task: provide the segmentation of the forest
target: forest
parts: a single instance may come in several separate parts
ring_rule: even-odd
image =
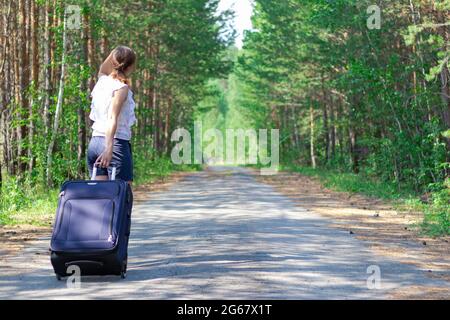
[[[425,203],[426,223],[437,224],[438,233],[448,233],[450,227],[449,188],[450,110],[449,33],[450,1],[376,1],[377,6],[371,1],[340,1],[294,0],[278,1],[258,0],[255,4],[253,19],[253,30],[247,31],[243,49],[234,53],[235,67],[228,79],[211,83],[212,87],[221,94],[214,100],[206,103],[212,109],[203,118],[215,127],[281,128],[281,159],[286,168],[310,167],[345,180],[336,184],[353,184],[344,188],[352,191],[359,191],[354,179],[379,183],[380,192],[369,192],[392,198],[402,197],[419,199],[419,205]]]
[[[226,50],[233,42],[234,33],[225,27],[231,16],[231,12],[217,13],[218,1],[189,0],[153,1],[22,0],[18,1],[1,0],[1,32],[0,73],[2,77],[0,92],[0,136],[1,140],[0,181],[1,190],[0,221],[10,221],[10,214],[30,206],[66,180],[86,178],[86,151],[90,136],[90,93],[96,81],[99,66],[117,45],[126,45],[133,48],[138,55],[137,70],[132,80],[132,87],[137,106],[138,125],[134,127],[134,155],[137,171],[146,172],[151,169],[157,172],[167,170],[171,163],[164,159],[169,149],[170,133],[178,126],[188,127],[193,120],[192,115],[193,106],[206,93],[204,83],[206,79],[225,76],[233,66],[226,56]]]
[[[246,30],[243,49],[234,47],[235,31],[230,27],[233,16],[232,10],[218,13],[219,0],[154,0],[150,1],[92,0],[0,0],[1,21],[0,75],[0,223],[16,223],[14,213],[37,205],[41,199],[51,199],[58,186],[65,180],[86,178],[86,150],[90,135],[89,110],[89,93],[95,83],[99,65],[116,45],[131,46],[138,53],[138,67],[131,81],[136,101],[138,122],[134,128],[133,144],[136,169],[142,180],[152,172],[173,170],[170,160],[171,134],[178,127],[191,128],[197,119],[203,119],[206,127],[229,128],[281,129],[281,166],[287,170],[313,169],[317,172],[354,175],[370,182],[393,186],[392,194],[415,198],[425,213],[424,226],[431,225],[438,234],[448,234],[450,228],[449,159],[450,141],[449,0],[408,0],[386,1],[349,0],[254,0],[253,30]],[[42,221],[28,214],[26,222]]]

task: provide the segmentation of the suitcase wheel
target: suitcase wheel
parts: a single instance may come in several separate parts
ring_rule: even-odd
[[[55,274],[57,280],[60,281],[62,280],[62,276],[59,274]]]

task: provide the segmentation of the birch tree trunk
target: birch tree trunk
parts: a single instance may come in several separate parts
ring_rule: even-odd
[[[48,188],[53,186],[52,171],[52,162],[53,158],[52,155],[59,127],[59,123],[62,110],[64,87],[65,65],[65,61],[67,42],[67,13],[66,9],[64,13],[63,32],[63,44],[61,62],[61,70],[58,96],[56,108],[52,134],[50,142],[48,147],[47,154],[47,158],[46,179]]]

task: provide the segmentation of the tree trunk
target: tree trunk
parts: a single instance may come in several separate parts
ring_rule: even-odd
[[[83,178],[85,171],[84,159],[86,155],[86,146],[87,140],[86,125],[87,127],[86,118],[86,114],[85,109],[83,105],[79,105],[77,111],[77,126],[78,130],[77,133],[78,138],[77,151],[77,164],[82,167],[77,170],[77,174],[78,178]],[[81,71],[84,65],[88,65],[89,59],[89,30],[88,26],[89,22],[88,15],[84,15],[84,28],[80,31],[82,32],[81,37],[82,46],[80,64],[79,66]],[[90,83],[90,79],[86,80],[82,79],[81,80],[80,86],[82,94],[86,94],[88,90],[88,86]]]
[[[27,0],[19,0],[20,26],[20,31],[18,40],[19,56],[19,91],[20,89],[18,104],[19,109],[17,114],[18,122],[21,124],[17,127],[18,147],[18,173],[21,177],[26,170],[26,166],[27,164],[25,160],[27,156],[25,145],[25,141],[27,137],[27,133],[28,109],[28,101],[26,93],[29,79],[29,67],[27,49],[27,33],[28,29],[27,8]]]
[[[339,147],[339,154],[341,158],[344,154],[344,133],[343,126],[339,125],[336,136],[337,138],[337,143]],[[339,97],[339,104],[337,108],[336,118],[339,119],[343,119],[343,111],[345,100],[341,97]]]
[[[2,52],[0,66],[0,74],[3,74],[5,65],[7,60],[7,55],[8,41],[9,37],[4,36],[6,37],[2,37]],[[11,1],[9,1],[8,8],[5,15],[3,15],[2,28],[2,30],[1,30],[4,34],[5,35],[9,34],[9,31],[11,11],[12,4]],[[2,93],[6,95],[6,92]]]
[[[291,107],[291,112],[294,129],[294,148],[297,150],[299,150],[300,146],[300,133],[297,119],[295,110],[296,111],[295,107]]]
[[[328,163],[330,156],[330,143],[329,134],[328,117],[327,96],[325,88],[325,82],[323,74],[322,77],[322,96],[323,116],[323,125],[326,153],[325,151],[326,157],[326,163]]]
[[[38,35],[38,21],[39,17],[37,3],[33,0],[31,0],[30,16],[31,36],[31,43],[30,58],[32,62],[31,77],[32,84],[33,88],[32,93],[32,99],[30,103],[29,110],[29,129],[28,137],[29,135],[28,146],[29,172],[30,176],[34,168],[35,159],[33,154],[34,138],[34,133],[35,129],[34,124],[34,112],[33,110],[35,102],[36,92],[38,88],[39,78],[39,49],[37,41]]]
[[[336,134],[335,115],[334,100],[332,96],[330,98],[330,115],[329,113],[330,118],[330,122],[331,128],[329,131],[329,140],[331,144],[331,158],[333,159],[335,158],[336,148]]]
[[[315,148],[314,138],[315,132],[315,127],[314,123],[315,119],[314,110],[312,103],[311,102],[310,111],[310,148],[311,164],[314,169],[317,167],[316,161]]]
[[[67,43],[67,32],[66,28],[67,18],[67,13],[66,10],[64,14],[63,29],[63,42],[61,62],[61,70],[59,88],[58,97],[53,126],[53,130],[51,138],[47,152],[47,166],[46,179],[48,188],[53,186],[52,171],[52,164],[53,156],[52,158],[53,149],[55,144],[59,126],[59,122],[62,111],[62,107],[64,88],[65,64],[65,59]]]
[[[449,85],[450,77],[450,73],[446,66],[441,71],[440,75],[441,83],[441,95],[443,106],[443,119],[445,124],[447,128],[450,128],[450,98],[449,100],[450,92]]]
[[[172,99],[169,95],[167,104],[168,103],[166,112],[164,134],[164,141],[165,139],[164,146],[164,151],[166,155],[170,155],[169,152],[169,140],[170,120],[170,116],[172,109]]]
[[[152,96],[153,116],[153,144],[153,148],[156,152],[158,149],[158,130],[159,114],[159,110],[157,96],[157,79],[158,67],[156,67],[156,74],[154,78],[155,78],[153,85],[152,92]]]
[[[44,130],[46,141],[48,141],[50,122],[50,117],[49,110],[50,106],[51,86],[51,37],[50,30],[52,22],[51,19],[51,0],[46,0],[45,11],[44,51],[44,93],[43,112],[43,116]]]
[[[52,23],[52,27],[56,29],[57,27],[61,25],[58,10],[58,0],[53,0],[52,11],[52,17],[51,21]],[[57,37],[55,36],[51,36],[50,41],[50,61],[57,61]],[[58,80],[57,79],[57,74],[58,70],[55,66],[51,66],[50,73],[51,77],[50,78],[50,83],[52,84],[56,84]],[[50,88],[52,94],[53,92],[54,88]]]
[[[359,171],[359,161],[358,154],[356,148],[356,141],[357,137],[355,132],[352,126],[350,124],[349,131],[349,142],[351,159],[352,165],[352,169],[354,173],[358,173]]]

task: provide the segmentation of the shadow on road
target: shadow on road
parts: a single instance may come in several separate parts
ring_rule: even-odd
[[[150,200],[137,206],[134,211],[132,232],[129,250],[129,271],[127,280],[122,280],[118,277],[82,277],[82,289],[67,289],[65,282],[56,282],[47,256],[35,255],[49,243],[44,239],[18,258],[9,260],[0,270],[0,298],[115,298],[146,299],[340,299],[382,299],[393,290],[410,286],[445,285],[439,281],[426,277],[424,272],[414,267],[374,256],[366,245],[346,232],[329,227],[326,219],[295,206],[290,199],[281,195],[268,186],[255,181],[253,177],[245,172],[204,172],[190,176],[167,191],[154,194]],[[381,272],[381,290],[369,290],[367,286],[367,268],[372,265],[380,266]],[[21,265],[25,266],[23,273],[16,274]]]

